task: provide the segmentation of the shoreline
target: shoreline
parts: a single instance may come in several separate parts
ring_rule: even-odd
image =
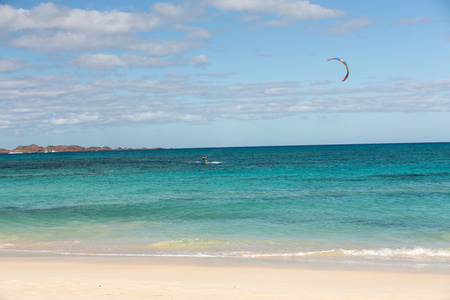
[[[166,150],[160,147],[154,148],[147,148],[143,147],[139,148],[121,148],[123,147],[116,148],[112,148],[108,146],[99,147],[97,146],[88,147],[84,147],[77,145],[63,145],[53,146],[51,145],[44,147],[34,144],[27,146],[19,146],[11,150],[0,148],[0,154],[24,154],[47,153],[67,153],[90,152],[97,152],[120,151],[133,151],[156,150]]]
[[[450,274],[450,260],[421,260],[396,258],[342,257],[327,257],[323,256],[315,257],[300,257],[294,258],[290,257],[244,256],[226,256],[175,254],[113,253],[76,253],[42,250],[22,250],[0,249],[0,259],[18,259],[33,260],[46,259],[60,261],[68,260],[85,261],[116,261],[168,263],[174,263],[223,266],[223,265],[279,267],[316,269],[345,270],[363,270],[397,272],[414,272],[436,274]]]
[[[335,147],[358,146],[374,146],[397,145],[444,144],[449,144],[450,142],[446,141],[430,141],[426,142],[400,142],[396,143],[392,142],[366,143],[359,143],[353,144],[349,143],[345,144],[321,144],[277,145],[264,145],[220,146],[189,147],[169,148],[159,147],[145,148],[147,147],[136,148],[124,147],[112,148],[108,146],[98,147],[100,146],[95,146],[85,147],[77,145],[63,145],[53,146],[51,145],[43,147],[34,144],[27,146],[17,146],[16,148],[8,150],[0,147],[0,154],[23,154],[46,153],[63,153],[68,152],[72,153],[83,152],[94,152],[117,151],[130,151],[153,150],[173,150],[200,149],[198,150],[207,149],[214,149],[233,148],[237,149],[242,148],[266,148],[289,147]],[[21,152],[24,150],[25,148],[25,152]]]
[[[433,273],[416,270],[375,269],[362,266],[350,267],[339,265],[296,264],[291,265],[286,262],[279,264],[268,261],[243,260],[237,259],[212,259],[109,257],[39,256],[14,256],[0,258],[0,287],[2,299],[154,299],[325,299],[425,299],[450,299],[450,276],[449,272]]]

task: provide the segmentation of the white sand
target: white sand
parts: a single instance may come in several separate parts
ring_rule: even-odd
[[[423,273],[380,271],[313,269],[299,267],[259,266],[248,264],[201,264],[177,260],[169,262],[140,259],[76,258],[72,257],[22,258],[2,257],[0,261],[0,300],[38,299],[215,299],[303,299],[307,300],[338,299],[370,300],[375,299],[416,300],[450,299],[450,274],[440,273]]]

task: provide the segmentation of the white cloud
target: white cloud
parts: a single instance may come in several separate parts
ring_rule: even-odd
[[[0,5],[0,27],[4,30],[11,32],[15,32],[25,30],[47,30],[54,29],[67,31],[88,32],[100,34],[119,34],[128,33],[137,30],[149,30],[162,25],[163,21],[160,16],[149,14],[135,14],[115,11],[103,12],[74,9],[58,6],[52,3],[43,3],[29,10],[21,9],[16,9],[7,5]]]
[[[53,125],[67,125],[85,123],[91,123],[98,120],[99,118],[98,114],[93,114],[86,112],[79,114],[71,113],[64,116],[59,117],[55,118],[50,118],[47,122]]]
[[[124,40],[121,36],[101,36],[93,33],[79,32],[69,32],[63,31],[55,32],[43,32],[35,34],[28,34],[20,36],[9,43],[9,46],[26,49],[28,50],[42,52],[56,52],[63,51],[74,52],[87,51],[105,48],[118,47],[115,45],[120,45],[120,42]]]
[[[256,14],[263,14],[276,15],[282,19],[294,20],[305,19],[324,19],[341,17],[346,14],[339,10],[326,8],[316,4],[312,4],[307,0],[204,0],[200,2],[204,5],[207,5],[215,7],[220,10],[225,11],[235,11]]]
[[[70,62],[72,65],[76,65],[83,68],[104,69],[114,69],[122,67],[128,67],[128,63],[123,59],[119,57],[114,55],[104,54],[85,54],[75,58]]]
[[[195,19],[199,12],[189,10],[184,7],[167,2],[161,2],[155,3],[152,7],[152,12],[157,15],[161,18],[163,23],[164,22],[177,23],[182,22],[182,23],[191,21]]]
[[[0,27],[4,34],[11,33],[5,40],[8,46],[41,52],[56,52],[60,51],[71,52],[94,51],[105,49],[122,49],[134,51],[145,51],[148,55],[161,56],[178,53],[194,47],[198,47],[198,44],[181,40],[151,40],[135,35],[139,31],[148,32],[171,24],[175,30],[186,32],[187,39],[202,40],[208,39],[211,35],[208,30],[184,25],[182,23],[195,21],[199,11],[176,6],[170,3],[157,3],[152,6],[152,13],[129,13],[114,11],[103,12],[92,10],[83,10],[57,6],[52,3],[44,3],[29,10],[17,9],[7,5],[0,5]]]
[[[92,69],[111,70],[119,68],[132,68],[140,67],[144,68],[153,67],[160,67],[174,65],[180,65],[184,64],[197,66],[207,64],[208,62],[206,55],[193,56],[180,59],[167,59],[151,57],[147,57],[125,54],[119,56],[99,53],[100,54],[84,54],[81,56],[73,58],[69,63],[82,68]]]
[[[130,41],[126,44],[124,44],[122,48],[134,51],[141,51],[145,52],[149,55],[156,56],[164,56],[172,54],[176,54],[192,48],[198,47],[199,45],[191,42],[174,40],[166,40],[162,41],[156,40],[143,40],[141,41]]]
[[[1,120],[0,118],[0,129],[6,129],[10,128],[11,124],[11,121]]]
[[[0,58],[0,73],[12,73],[12,72],[20,70],[29,68],[33,68],[33,66],[29,64],[24,60],[19,58]]]
[[[187,58],[187,60],[186,60],[189,64],[197,66],[200,65],[204,65],[208,64],[208,61],[206,55],[197,55],[199,56],[195,56]]]
[[[153,56],[164,56],[179,53],[194,48],[199,47],[199,44],[187,41],[169,40],[149,40],[133,38],[125,36],[116,36],[110,35],[106,36],[93,33],[79,32],[43,32],[41,33],[24,35],[10,42],[9,46],[40,52],[76,52],[93,51],[105,49],[121,49],[133,51],[141,51]]]
[[[133,122],[167,122],[188,121],[186,122],[201,121],[206,119],[200,115],[197,115],[188,113],[180,114],[176,112],[154,111],[146,111],[144,112],[138,112],[134,113],[124,116],[124,119],[127,119]]]

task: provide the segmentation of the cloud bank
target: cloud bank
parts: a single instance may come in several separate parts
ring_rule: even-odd
[[[188,76],[169,78],[159,81],[135,80],[96,80],[84,83],[71,76],[26,76],[0,78],[0,109],[1,113],[0,128],[13,130],[31,128],[47,130],[70,125],[85,126],[115,125],[163,122],[208,122],[220,119],[254,120],[280,118],[310,112],[450,112],[450,79],[418,82],[396,82],[389,84],[350,89],[335,89],[323,88],[301,89],[293,82],[278,82],[216,86],[211,83],[199,83]],[[198,101],[189,101],[194,98]]]
[[[207,29],[185,25],[197,20],[199,10],[186,8],[170,3],[157,3],[152,6],[149,13],[130,13],[115,11],[80,10],[56,5],[52,3],[43,3],[31,9],[17,9],[8,5],[0,5],[0,26],[5,41],[4,45],[11,48],[16,48],[39,53],[84,53],[80,56],[73,58],[69,63],[86,67],[104,69],[107,62],[112,64],[107,68],[143,65],[148,66],[156,66],[182,64],[191,64],[207,63],[204,55],[191,57],[185,56],[185,52],[203,46],[199,41],[206,40],[212,36]],[[149,33],[166,27],[171,30],[185,33],[181,39],[153,39],[138,33]],[[118,51],[126,53],[131,52],[136,54],[127,56],[118,56],[109,53]],[[4,73],[13,69],[4,66],[0,71]],[[97,58],[99,62],[93,63],[92,58]],[[16,68],[19,62],[13,62]]]

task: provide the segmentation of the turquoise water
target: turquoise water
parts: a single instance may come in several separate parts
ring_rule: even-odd
[[[432,144],[406,144],[190,149],[137,151],[0,155],[0,252],[34,252],[95,255],[234,257],[277,258],[298,260],[319,259],[358,260],[392,260],[419,263],[450,264],[450,143]],[[202,164],[201,154],[208,155],[209,164]]]

